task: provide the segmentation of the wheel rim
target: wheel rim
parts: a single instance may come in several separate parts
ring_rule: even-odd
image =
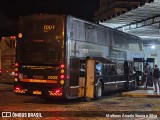
[[[102,95],[102,86],[101,82],[99,82],[97,88],[97,97],[101,97]]]

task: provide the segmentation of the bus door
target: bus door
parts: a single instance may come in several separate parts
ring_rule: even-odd
[[[85,77],[81,76],[83,77],[80,77],[79,82],[79,97],[92,98],[94,98],[94,94],[95,80],[95,60],[91,59],[89,59],[86,61],[86,65],[85,72],[86,70],[85,75]]]
[[[94,96],[95,84],[95,63],[96,61],[92,59],[88,59],[86,62],[81,64],[81,68],[80,73],[81,71],[79,81],[79,97],[85,97],[85,99],[88,98],[90,99],[96,97]]]
[[[87,59],[86,73],[86,78],[85,85],[86,83],[85,87],[86,85],[85,89],[86,87],[85,92],[85,97],[92,98],[94,98],[94,92],[95,78],[95,60],[91,59],[89,59],[88,61]]]

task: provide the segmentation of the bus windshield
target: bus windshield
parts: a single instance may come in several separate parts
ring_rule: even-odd
[[[34,16],[30,16],[20,19],[19,26],[19,33],[20,33],[24,36],[21,38],[17,39],[17,61],[18,59],[19,63],[28,64],[34,64],[32,65],[39,64],[57,64],[61,62],[62,60],[62,49],[65,48],[61,45],[63,45],[64,36],[63,38],[64,28],[64,17],[62,16],[47,16],[43,15],[38,17],[36,15]]]
[[[60,40],[54,41],[53,39],[49,38],[47,39],[24,39],[19,43],[21,44],[19,48],[20,49],[19,52],[19,61],[20,63],[24,63],[41,64],[53,64],[57,63],[61,61],[61,55],[62,51],[61,48],[61,44]]]

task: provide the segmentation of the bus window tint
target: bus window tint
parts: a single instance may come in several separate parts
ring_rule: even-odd
[[[101,75],[102,75],[102,63],[98,63],[97,65],[96,63],[96,74]]]
[[[85,77],[85,63],[81,63],[80,66],[80,77]]]
[[[107,67],[107,72],[109,75],[113,75],[117,74],[117,72],[115,68],[115,65],[110,65],[108,66]]]
[[[19,32],[23,34],[23,37],[18,39],[17,46],[19,46],[17,50],[18,52],[17,56],[19,56],[18,60],[20,63],[31,64],[29,63],[36,64],[57,64],[61,62],[62,60],[62,52],[64,47],[62,47],[62,45],[64,38],[63,39],[64,26],[63,21],[64,23],[64,17],[58,16],[48,16],[44,15],[38,16],[39,15],[35,15],[33,16],[27,16],[20,19],[19,24]]]
[[[18,48],[22,50],[19,50],[21,55],[20,56],[19,60],[24,63],[36,63],[40,64],[44,63],[49,64],[58,63],[61,59],[61,53],[62,51],[61,46],[61,42],[57,41],[52,38],[48,38],[50,39],[28,39],[22,40],[21,45],[19,45],[24,47],[22,47]]]
[[[117,67],[117,74],[121,75],[124,74],[124,67],[123,62],[118,62]]]

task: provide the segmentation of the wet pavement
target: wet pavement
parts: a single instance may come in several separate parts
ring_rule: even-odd
[[[160,92],[158,91],[159,92],[154,92],[153,88],[148,88],[146,89],[138,89],[133,91],[125,92],[122,93],[122,96],[126,96],[135,97],[152,97],[155,98],[153,97],[157,98],[155,97],[160,97]]]
[[[14,85],[13,84],[5,83],[0,83],[0,89],[1,91],[4,90],[8,90],[6,91],[10,90],[13,90]]]
[[[104,95],[101,99],[88,102],[86,102],[79,100],[68,100],[64,99],[60,100],[57,101],[57,99],[49,101],[38,97],[36,96],[22,96],[13,94],[13,84],[8,84],[0,83],[0,112],[8,112],[17,113],[15,112],[22,113],[40,113],[42,114],[42,118],[38,118],[40,117],[34,118],[30,117],[26,118],[15,117],[14,115],[8,118],[3,118],[5,120],[11,120],[9,119],[16,120],[22,120],[27,119],[32,120],[36,119],[41,120],[160,120],[160,115],[159,98],[158,98],[154,96],[156,98],[148,98],[147,94],[148,95],[160,94],[158,93],[154,93],[153,88],[148,88],[146,91],[144,88],[138,87],[138,89],[134,91],[124,92],[119,94]],[[136,96],[136,95],[141,93],[141,98],[137,97]],[[132,97],[130,97],[129,98],[129,94],[131,96],[132,93]],[[127,95],[125,96],[124,94],[127,94],[128,92],[128,96]],[[142,98],[142,95],[146,95],[144,96]],[[2,118],[3,117],[0,117],[1,120]],[[129,116],[132,115],[132,117]],[[124,95],[123,97],[122,94]]]
[[[137,97],[154,97],[152,98],[156,97],[154,98],[159,97],[160,97],[160,94],[159,89],[156,93],[153,88],[154,87],[143,88],[145,87],[138,87],[137,90],[127,92],[123,92],[122,95],[123,96]]]
[[[149,87],[146,89],[142,86],[139,87],[135,90],[134,91],[122,92],[122,96],[137,97],[154,97],[152,98],[156,97],[160,97],[160,91],[159,90],[156,92],[155,93],[153,87]],[[3,90],[7,90],[8,91],[13,90],[13,84],[1,83],[0,84],[0,90],[2,91]]]

